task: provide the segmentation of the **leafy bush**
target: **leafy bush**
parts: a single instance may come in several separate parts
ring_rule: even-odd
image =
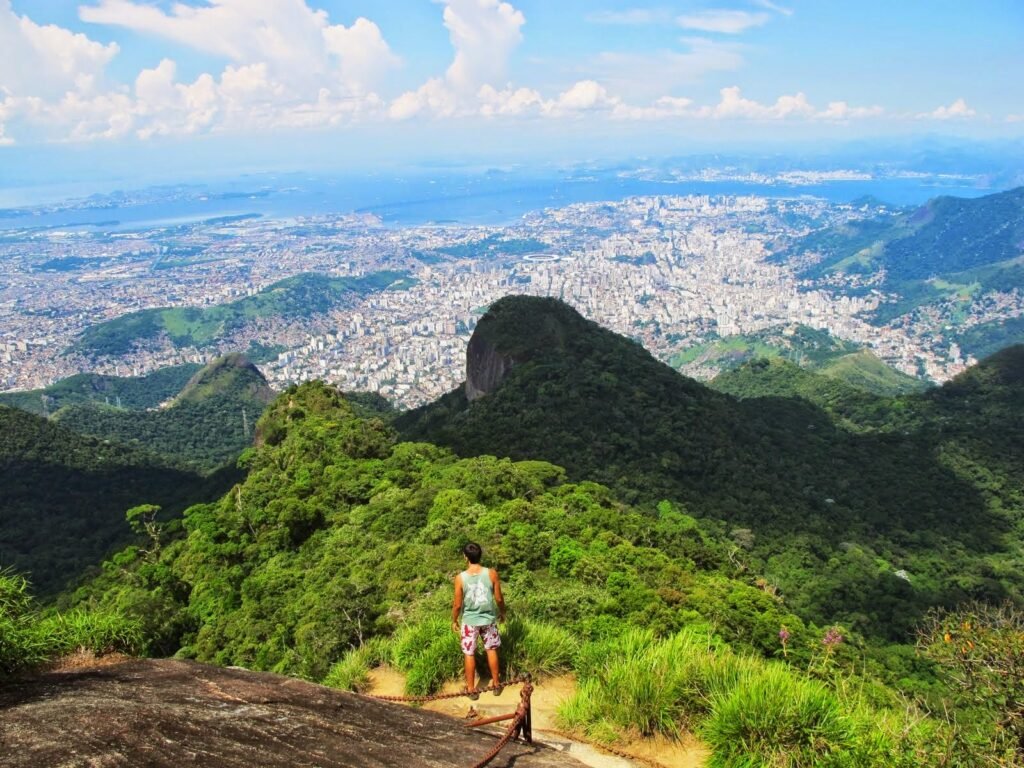
[[[939,665],[957,704],[978,715],[976,722],[965,724],[973,734],[965,733],[960,748],[971,755],[977,752],[1000,755],[1010,764],[1020,764],[1024,759],[1024,612],[1011,604],[996,606],[972,604],[953,611],[939,611],[932,614],[922,629],[919,644],[920,651]]]

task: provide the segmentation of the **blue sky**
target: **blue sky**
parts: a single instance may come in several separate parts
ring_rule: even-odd
[[[614,0],[72,0],[0,0],[0,159],[70,152],[78,157],[159,154],[169,162],[192,155],[208,165],[223,147],[225,156],[259,147],[268,164],[322,151],[354,160],[439,153],[587,156],[628,148],[634,155],[768,141],[797,143],[920,134],[948,134],[971,138],[1024,137],[1024,4],[1018,0],[858,0],[769,0],[625,2]]]

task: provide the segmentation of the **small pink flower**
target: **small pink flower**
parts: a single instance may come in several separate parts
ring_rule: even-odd
[[[828,629],[822,639],[822,643],[829,649],[831,649],[843,642],[843,637],[839,631],[834,627]]]

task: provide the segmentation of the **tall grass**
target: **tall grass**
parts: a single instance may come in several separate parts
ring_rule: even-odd
[[[406,673],[406,690],[413,695],[423,695],[435,692],[447,681],[461,678],[463,671],[463,658],[458,637],[451,629],[449,622],[442,617],[434,616],[417,623],[408,625],[394,635],[390,660],[396,668]],[[502,629],[502,644],[499,654],[503,675],[506,679],[522,674],[529,674],[535,677],[551,676],[572,670],[579,645],[570,633],[556,626],[540,622],[519,619],[508,622]],[[486,675],[488,667],[483,652],[477,651],[477,670]]]
[[[573,635],[559,626],[525,619],[513,619],[507,623],[502,632],[502,644],[500,656],[503,675],[507,678],[528,674],[534,677],[554,676],[572,670],[580,646]]]
[[[687,630],[664,640],[656,640],[650,631],[632,628],[616,638],[586,645],[580,650],[576,667],[580,682],[578,693],[563,706],[559,716],[565,726],[605,740],[622,736],[663,734],[677,736],[693,716],[709,708],[714,693],[709,688],[709,681],[729,677],[716,666],[717,677],[711,679],[703,673],[714,666],[715,658],[711,652],[708,637]]]
[[[395,667],[406,673],[406,692],[412,695],[426,695],[437,691],[446,681],[455,679],[462,674],[463,665],[458,636],[453,632],[449,622],[443,618],[434,616],[415,624],[408,625],[397,633],[394,639],[392,658]]]
[[[778,666],[767,666],[757,674],[716,701],[711,713],[701,729],[701,735],[713,750],[708,768],[732,768],[738,766],[771,766],[781,768],[795,768],[799,766],[844,766],[870,763],[857,760],[858,730],[854,719],[844,712],[835,696],[820,683],[798,677],[789,670]]]
[[[27,581],[22,576],[8,572],[0,572],[0,674],[9,674],[19,669],[37,666],[63,654],[81,648],[100,654],[116,651],[135,652],[142,646],[142,630],[139,624],[115,613],[77,611],[61,615],[41,616],[30,594]]]
[[[77,610],[68,613],[49,616],[39,622],[38,630],[50,639],[56,651],[69,652],[79,649],[87,650],[100,655],[114,652],[137,653],[145,642],[140,622],[110,612]]]
[[[784,664],[736,654],[715,645],[708,636],[687,629],[666,639],[656,639],[649,630],[629,629],[617,638],[585,645],[578,653],[576,666],[580,683],[576,694],[558,710],[562,726],[596,740],[608,742],[657,734],[677,737],[686,731],[698,733],[713,751],[708,768],[773,768],[891,766],[902,768],[942,764],[935,723],[909,709],[897,712],[872,709],[854,689],[833,690]]]
[[[361,693],[367,691],[370,686],[369,671],[379,664],[390,659],[391,651],[389,640],[381,637],[371,638],[367,643],[349,651],[331,667],[324,679],[323,684],[332,687]]]

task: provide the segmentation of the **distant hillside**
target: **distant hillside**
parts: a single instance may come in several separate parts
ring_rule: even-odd
[[[873,275],[884,272],[883,290],[897,296],[897,300],[883,303],[875,316],[879,322],[887,322],[924,305],[945,305],[948,322],[944,333],[959,343],[964,352],[980,358],[1010,344],[1024,342],[1024,320],[1006,318],[969,327],[961,321],[973,301],[989,293],[1024,290],[1024,187],[975,199],[937,197],[917,209],[893,216],[850,223],[809,234],[784,248],[775,258],[782,260],[796,259],[805,264],[808,256],[821,257],[801,270],[804,276],[818,278],[837,273]]]
[[[407,286],[410,279],[402,272],[379,272],[359,278],[333,278],[318,274],[303,274],[277,282],[254,295],[226,304],[208,308],[187,307],[152,309],[131,313],[86,329],[71,349],[91,356],[117,356],[131,351],[136,344],[165,334],[176,347],[203,347],[259,318],[277,317],[286,319],[311,317],[358,300],[364,296],[396,286]]]
[[[1012,557],[1003,536],[1016,524],[1006,514],[1024,477],[1008,463],[1016,460],[1024,468],[1024,439],[1015,445],[1003,426],[1005,405],[999,405],[971,425],[972,438],[947,428],[947,409],[935,409],[928,394],[921,395],[909,421],[899,404],[823,377],[835,402],[826,409],[810,398],[768,395],[739,401],[678,375],[634,343],[583,319],[570,307],[550,299],[508,297],[495,303],[479,323],[468,353],[468,385],[395,420],[406,439],[424,439],[452,447],[458,454],[540,458],[565,467],[572,478],[604,482],[634,500],[653,502],[660,498],[680,499],[695,513],[753,531],[758,560],[801,610],[817,618],[843,616],[887,633],[909,627],[924,605],[958,600],[968,595],[997,599],[1009,593],[1024,595],[1019,577],[984,578],[985,562],[1008,562]],[[997,464],[1005,482],[984,486],[975,479],[990,457],[967,445],[976,439],[993,443],[1006,455]],[[944,575],[952,562],[978,579],[950,580]],[[865,552],[888,566],[864,570],[860,558]],[[915,574],[914,587],[891,576],[897,569]],[[795,377],[810,375],[795,366],[782,366]],[[808,562],[816,569],[813,590],[807,579]],[[483,388],[484,393],[470,403],[465,393]],[[859,415],[876,409],[874,426]]]
[[[163,368],[141,377],[124,377],[87,373],[77,374],[57,382],[43,389],[8,393],[0,393],[0,404],[10,406],[41,415],[48,415],[67,405],[87,403],[100,403],[135,410],[143,410],[153,408],[175,396],[201,367],[197,364],[184,364],[177,366]]]
[[[912,211],[885,218],[856,222],[810,234],[798,241],[791,250],[795,253],[819,252],[823,259],[805,271],[810,275],[819,276],[835,271],[869,272],[884,267],[888,280],[895,283],[948,277],[979,268],[1011,261],[1024,255],[1024,187],[974,199],[939,197]]]
[[[132,537],[125,521],[125,510],[142,503],[160,504],[167,515],[180,512],[188,505],[225,490],[226,475],[205,479],[187,470],[173,466],[152,453],[79,434],[41,417],[0,405],[0,489],[0,568],[12,567],[29,575],[37,592],[47,596],[63,588],[99,562],[113,547],[125,545]]]
[[[67,406],[56,413],[53,418],[62,425],[82,434],[105,438],[173,458],[176,462],[203,470],[210,470],[233,460],[244,448],[252,443],[255,422],[274,395],[261,373],[243,355],[233,354],[218,359],[195,373],[166,409],[145,412],[129,411],[95,403]]]
[[[828,331],[800,325],[769,329],[755,334],[727,337],[690,348],[678,354],[670,361],[672,366],[686,374],[700,378],[709,378],[722,371],[728,371],[748,361],[760,358],[774,358],[785,359],[801,367],[821,373],[872,393],[890,395],[923,390],[929,384],[898,371],[885,364],[869,351],[854,343],[831,336]]]

